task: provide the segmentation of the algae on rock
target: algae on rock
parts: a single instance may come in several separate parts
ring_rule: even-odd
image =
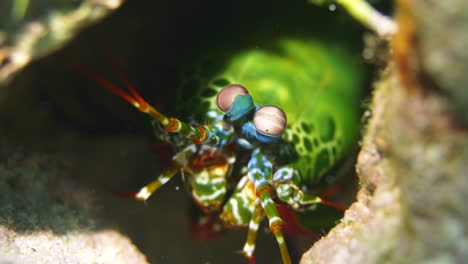
[[[47,1],[39,3],[38,2],[21,0],[6,1],[0,5],[0,15],[2,16],[0,22],[0,84],[11,79],[13,74],[23,68],[32,60],[45,56],[59,48],[74,37],[82,29],[89,25],[99,21],[122,4],[123,0],[91,0],[69,1]],[[7,8],[10,1],[10,8]],[[14,8],[21,5],[21,8]],[[14,11],[19,9],[24,11]]]

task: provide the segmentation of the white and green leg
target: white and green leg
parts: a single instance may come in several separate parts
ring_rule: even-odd
[[[260,199],[257,198],[256,202],[255,200],[255,205],[251,220],[250,221],[248,227],[248,232],[247,239],[242,251],[243,255],[248,259],[251,264],[255,263],[255,259],[253,254],[255,249],[257,233],[259,226],[261,221],[264,216],[260,202]]]
[[[172,166],[167,168],[162,172],[158,178],[143,187],[136,193],[134,198],[141,201],[146,201],[152,194],[176,175],[179,170],[179,168],[175,166]]]
[[[249,178],[254,184],[256,195],[260,199],[260,203],[269,221],[269,226],[272,233],[274,234],[279,246],[284,264],[290,264],[291,260],[289,254],[282,231],[283,221],[280,216],[277,208],[272,196],[273,192],[273,187],[271,183],[273,180],[272,169],[273,171],[273,165],[261,151],[262,150],[258,148],[253,151],[248,164]]]
[[[170,167],[166,168],[159,176],[158,178],[141,188],[134,196],[134,198],[141,201],[145,201],[156,191],[174,177],[179,171],[185,167],[191,157],[196,153],[197,149],[195,145],[190,145],[178,153],[173,157],[173,161]]]

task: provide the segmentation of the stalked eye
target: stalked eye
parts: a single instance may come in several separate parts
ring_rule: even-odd
[[[217,96],[216,101],[218,107],[221,111],[226,112],[231,108],[233,104],[235,99],[240,95],[245,95],[249,94],[248,90],[244,87],[240,85],[236,84],[232,84],[225,87],[219,92]]]
[[[255,113],[253,118],[253,122],[254,126],[257,131],[270,136],[280,136],[286,127],[287,122],[287,118],[285,112],[281,108],[271,105],[264,105],[257,109]]]

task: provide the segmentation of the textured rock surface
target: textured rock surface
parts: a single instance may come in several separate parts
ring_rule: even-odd
[[[468,4],[463,0],[429,1],[423,1],[410,1],[412,12],[418,29],[417,34],[420,45],[420,59],[425,70],[433,83],[431,84],[427,83],[445,91],[448,95],[452,103],[451,108],[457,112],[457,117],[464,123],[465,127],[468,125],[468,115],[466,115],[466,103],[468,100],[468,76],[466,73],[468,70],[468,54],[465,49],[468,45],[468,34],[465,33],[468,26]]]
[[[0,227],[0,231],[2,242],[0,242],[0,263],[22,264],[27,263],[35,263],[39,264],[44,263],[81,263],[85,264],[90,263],[110,263],[114,264],[139,263],[147,263],[145,256],[140,253],[128,238],[117,232],[112,230],[106,230],[95,232],[77,232],[64,235],[57,235],[51,232],[45,231],[41,231],[26,235],[13,232],[4,227]]]
[[[97,209],[90,192],[71,183],[68,173],[68,164],[57,157],[34,153],[24,153],[2,141],[0,155],[0,263],[147,263],[146,258],[138,250],[127,237],[114,230],[110,230],[103,227],[97,216]]]
[[[466,175],[468,168],[468,134],[451,111],[467,104],[464,94],[467,90],[463,80],[466,76],[457,72],[467,64],[466,56],[453,50],[459,38],[463,41],[467,35],[460,32],[447,38],[438,36],[442,26],[438,21],[450,21],[467,6],[459,1],[444,1],[443,6],[453,4],[450,8],[453,12],[442,11],[432,20],[427,12],[429,6],[433,13],[437,1],[400,1],[398,16],[400,31],[394,42],[396,64],[392,62],[375,87],[371,109],[371,116],[366,129],[357,165],[361,186],[356,202],[351,207],[340,224],[330,232],[328,236],[317,243],[303,256],[300,263],[464,263],[468,257],[467,220],[468,179]],[[435,90],[431,80],[437,80],[437,86],[448,93]],[[455,61],[448,67],[438,67],[449,61]],[[440,44],[449,38],[451,45]],[[447,29],[452,27],[443,23]]]
[[[468,170],[468,150],[467,135],[451,126],[446,107],[438,96],[420,91],[408,91],[402,86],[394,72],[388,72],[386,76],[376,87],[372,109],[372,117],[369,123],[357,166],[361,182],[361,189],[358,195],[358,201],[351,206],[341,223],[304,255],[301,263],[423,263],[430,261],[437,263],[462,263],[468,253],[468,241],[465,234],[468,209],[466,205],[468,181],[463,172]]]
[[[15,0],[13,1],[6,1],[0,4],[0,84],[10,79],[14,73],[26,66],[30,61],[46,55],[58,49],[68,41],[72,39],[78,32],[87,26],[97,22],[107,15],[111,11],[119,7],[123,1],[121,0],[93,0],[71,1],[41,1],[41,3],[30,1]],[[21,13],[14,11],[22,9]]]
[[[99,209],[89,189],[75,184],[71,177],[71,166],[64,156],[47,154],[43,151],[31,152],[34,147],[28,146],[23,149],[4,137],[6,128],[12,128],[6,122],[2,122],[0,133],[0,263],[18,264],[29,263],[147,263],[146,258],[132,243],[129,238],[115,230],[107,228],[98,213]],[[53,52],[75,36],[83,28],[98,21],[121,4],[122,0],[46,1],[19,1],[0,2],[0,85],[5,84],[17,72],[33,60]],[[17,106],[10,110],[2,113],[18,120]],[[0,97],[8,93],[7,86],[0,86]],[[27,133],[34,133],[38,131],[28,129]],[[30,116],[30,109],[23,112]],[[26,102],[22,101],[23,107]]]

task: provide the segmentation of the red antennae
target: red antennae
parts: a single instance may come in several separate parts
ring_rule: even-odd
[[[322,199],[321,202],[321,204],[331,207],[344,212],[345,210],[346,212],[346,208],[340,205],[333,202],[332,202],[325,200]]]
[[[112,61],[113,68],[124,82],[126,86],[130,93],[126,92],[112,83],[107,79],[98,74],[91,70],[88,70],[74,62],[63,56],[58,56],[63,62],[75,70],[82,74],[86,76],[90,79],[95,81],[99,84],[112,92],[125,100],[131,104],[140,111],[148,114],[160,122],[165,126],[172,124],[169,118],[162,114],[145,101],[136,91],[126,79],[122,73],[117,66],[115,62]]]
[[[95,81],[102,86],[106,88],[127,101],[128,102],[133,105],[138,104],[139,102],[129,94],[119,88],[109,81],[98,74],[90,70],[87,70],[83,67],[65,57],[61,55],[58,55],[59,59],[72,68],[82,74]]]
[[[101,48],[101,50],[103,50],[107,57],[109,62],[110,62],[112,68],[117,74],[120,79],[124,84],[125,86],[130,92],[135,99],[141,104],[147,104],[145,100],[139,95],[128,80],[118,66],[117,62],[109,51],[109,47],[106,42],[100,35],[96,34],[96,38],[98,38],[98,42]]]
[[[125,100],[131,104],[140,111],[149,115],[161,123],[168,132],[177,132],[191,139],[196,143],[202,143],[208,140],[218,140],[215,136],[208,137],[211,133],[208,126],[202,126],[194,127],[173,117],[168,118],[145,101],[136,91],[130,83],[124,76],[117,64],[109,52],[107,52],[102,41],[101,42],[102,49],[105,51],[113,69],[125,85],[129,92],[126,92],[95,72],[86,69],[68,59],[63,56],[58,56],[62,61],[78,72],[86,76],[90,79],[95,81],[104,87]]]

